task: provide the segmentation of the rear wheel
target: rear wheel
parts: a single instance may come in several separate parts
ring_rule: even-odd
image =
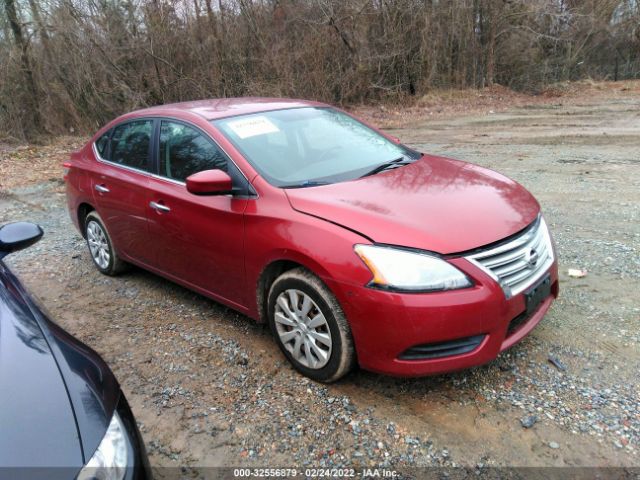
[[[268,298],[268,312],[270,325],[279,346],[287,358],[298,371],[315,380],[323,382],[332,382],[347,374],[355,364],[355,355],[350,328],[336,299],[320,279],[303,268],[297,268],[286,272],[276,279],[271,287]]]
[[[93,211],[86,216],[84,224],[85,228],[85,236],[93,262],[99,271],[104,274],[112,276],[116,275],[126,270],[127,264],[119,258],[113,247],[111,240],[101,218],[97,212]]]

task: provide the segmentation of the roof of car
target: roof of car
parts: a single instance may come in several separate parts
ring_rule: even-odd
[[[254,97],[241,97],[239,98],[222,98],[183,102],[156,106],[136,111],[135,113],[139,115],[150,114],[156,114],[169,115],[177,113],[190,112],[210,120],[226,117],[280,109],[321,106],[327,106],[318,102],[294,99]]]

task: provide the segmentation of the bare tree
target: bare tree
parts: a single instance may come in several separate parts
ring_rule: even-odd
[[[4,0],[0,23],[0,130],[17,138],[69,130],[90,131],[124,111],[148,105],[206,97],[254,95],[304,97],[340,103],[370,102],[385,98],[409,100],[423,96],[433,88],[482,88],[496,83],[517,89],[536,90],[550,83],[581,78],[622,79],[640,77],[640,2],[634,0],[143,0]]]
[[[42,125],[38,100],[39,96],[34,77],[29,56],[28,45],[24,35],[20,19],[19,19],[14,0],[4,0],[5,11],[15,44],[20,53],[21,64],[23,72],[27,93],[24,108],[28,113],[27,117],[32,122],[33,130],[39,129]]]

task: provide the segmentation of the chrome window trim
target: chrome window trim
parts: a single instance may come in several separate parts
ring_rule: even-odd
[[[170,117],[159,116],[155,117],[146,117],[126,120],[113,126],[110,131],[120,126],[133,121],[156,120],[160,120],[160,126],[157,128],[161,128],[161,122],[164,120],[178,123],[182,123],[200,132],[208,138],[226,157],[232,163],[245,179],[247,183],[254,191],[253,186],[242,169],[237,164],[224,148],[220,146],[218,142],[207,133],[197,126],[187,121],[180,119],[175,119]],[[135,173],[139,173],[152,178],[165,181],[172,184],[181,185],[186,187],[186,182],[173,179],[150,172],[114,162],[103,158],[99,153],[97,149],[96,142],[100,137],[92,143],[92,149],[95,157],[99,162],[126,170]],[[247,198],[258,199],[260,195],[256,192],[247,196]],[[234,196],[230,194],[222,196]],[[108,141],[111,142],[111,137]]]
[[[186,182],[184,182],[160,176],[150,172],[132,167],[107,160],[101,157],[97,150],[95,142],[92,145],[94,155],[99,162],[112,166],[117,167],[130,172],[142,174],[142,175],[175,184],[186,186]]]
[[[523,292],[534,284],[546,274],[553,263],[555,259],[550,233],[543,217],[540,214],[533,225],[520,235],[507,242],[491,248],[486,249],[463,257],[467,260],[480,269],[488,275],[501,286],[506,298],[509,299]],[[528,244],[530,240],[534,239],[539,235],[541,235],[546,248],[546,253],[548,257],[532,276],[524,279],[524,283],[516,288],[513,288],[503,282],[493,270],[482,263],[481,259],[520,248]]]

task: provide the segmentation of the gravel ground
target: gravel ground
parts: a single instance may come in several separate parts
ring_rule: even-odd
[[[328,387],[302,378],[286,363],[264,327],[235,312],[138,268],[118,278],[103,277],[93,267],[83,241],[68,219],[62,183],[55,178],[40,178],[0,191],[0,223],[23,218],[41,223],[47,234],[37,246],[9,257],[8,262],[63,326],[101,353],[115,372],[136,414],[156,473],[162,478],[165,467],[240,466],[378,466],[402,469],[417,466],[462,465],[480,469],[486,466],[639,466],[640,432],[639,346],[640,308],[640,158],[640,96],[629,94],[618,99],[594,99],[584,105],[538,104],[490,114],[467,115],[416,122],[390,132],[425,151],[468,160],[495,169],[520,181],[538,197],[557,243],[560,257],[561,296],[547,316],[529,337],[488,365],[467,371],[422,379],[395,379],[359,371]],[[17,160],[11,147],[3,146],[0,159],[4,167]],[[568,278],[567,268],[585,268],[586,278]],[[35,147],[40,162],[49,147]]]

